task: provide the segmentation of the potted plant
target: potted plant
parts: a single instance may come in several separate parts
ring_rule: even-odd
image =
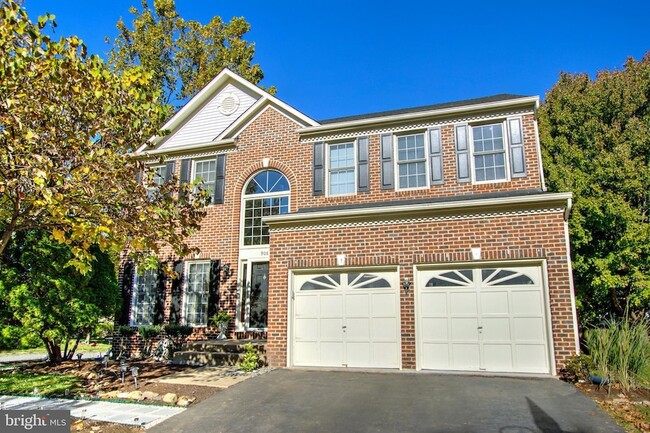
[[[219,329],[219,336],[216,338],[219,340],[227,339],[227,331],[228,325],[232,318],[226,311],[222,310],[215,314],[214,314],[210,320],[213,325]]]

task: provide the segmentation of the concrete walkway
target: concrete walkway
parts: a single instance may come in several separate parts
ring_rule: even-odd
[[[78,418],[137,426],[150,427],[184,411],[186,409],[176,407],[122,403],[114,403],[102,401],[61,399],[52,399],[37,397],[0,396],[0,407],[4,410],[70,410],[72,417]]]

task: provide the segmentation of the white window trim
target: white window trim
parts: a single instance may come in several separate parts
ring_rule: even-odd
[[[192,324],[187,322],[186,312],[187,302],[187,285],[190,265],[197,264],[207,264],[209,269],[211,261],[209,260],[192,260],[184,262],[184,278],[183,285],[182,308],[181,307],[182,314],[182,318],[181,322],[185,325],[190,326],[196,328],[204,328],[208,326],[209,319],[208,315],[209,303],[209,285],[210,283],[209,278],[210,276],[208,272],[208,300],[205,306],[206,324]]]
[[[213,186],[212,193],[210,197],[210,201],[207,206],[215,206],[214,199],[214,188],[216,188],[216,176],[217,166],[216,159],[214,156],[210,158],[206,158],[192,159],[191,174],[191,182],[194,183],[197,179],[196,173],[197,173],[196,167],[197,163],[215,161],[215,171],[214,169],[215,180],[212,182]]]
[[[151,191],[152,193],[158,190],[161,184],[157,184],[154,180],[155,174],[157,170],[162,168],[166,169],[167,168],[166,164],[157,164],[153,165],[150,165],[146,168],[153,173],[154,177],[152,177],[152,181],[150,185],[146,180],[142,180],[148,195]],[[165,178],[168,176],[166,172],[164,177],[163,175],[163,183],[165,182]]]
[[[273,170],[278,172],[284,176],[289,183],[289,179],[279,170],[272,168],[261,170],[251,175],[244,184],[241,194],[240,209],[240,224],[239,243],[239,247],[241,250],[268,249],[271,244],[253,245],[245,245],[244,242],[245,214],[245,203],[247,199],[262,198],[273,198],[286,196],[288,197],[287,202],[288,213],[291,213],[291,183],[289,190],[275,193],[253,194],[245,194],[245,189],[248,184],[256,175],[265,170]]]
[[[131,301],[129,319],[129,325],[133,327],[151,326],[154,324],[153,319],[151,323],[136,323],[134,319],[135,311],[135,305],[136,293],[138,282],[138,278],[144,274],[139,274],[137,266],[134,270],[132,285],[131,297]],[[155,298],[157,287],[157,285],[154,289],[154,302],[152,306],[155,310]]]
[[[353,196],[357,194],[358,184],[358,157],[357,153],[358,149],[358,138],[353,140],[349,140],[329,142],[325,143],[325,162],[326,178],[325,193],[327,197],[340,197]],[[345,144],[352,144],[353,148],[353,155],[354,185],[352,193],[338,194],[332,194],[330,190],[330,146],[342,145]]]
[[[395,188],[396,191],[413,191],[429,189],[431,187],[430,176],[430,156],[429,147],[430,149],[429,139],[427,131],[417,130],[419,131],[406,131],[402,133],[396,134],[393,137],[394,180]],[[399,178],[399,169],[400,163],[398,159],[398,141],[399,137],[412,136],[416,135],[423,135],[424,141],[424,147],[425,153],[424,157],[425,171],[425,185],[419,187],[401,188]]]
[[[495,121],[484,123],[485,122],[477,123],[471,123],[467,124],[470,155],[471,183],[475,185],[490,184],[502,183],[511,181],[510,156],[510,143],[509,130],[507,126],[507,119],[503,119],[500,121]],[[501,124],[502,126],[504,147],[505,159],[505,179],[478,181],[476,180],[475,163],[475,157],[473,129],[475,127],[487,126]]]

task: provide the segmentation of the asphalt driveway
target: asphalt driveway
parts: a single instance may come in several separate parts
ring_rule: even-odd
[[[195,433],[243,433],[298,432],[313,433],[400,432],[455,433],[459,432],[528,433],[625,433],[620,427],[571,385],[552,379],[497,378],[419,373],[384,373],[290,370],[283,369],[250,379],[219,393],[182,413],[148,430],[152,433],[190,432]]]

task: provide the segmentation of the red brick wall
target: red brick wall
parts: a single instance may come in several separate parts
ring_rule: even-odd
[[[343,227],[302,231],[284,231],[272,232],[269,301],[269,321],[267,354],[270,365],[285,366],[287,357],[287,305],[288,269],[336,267],[336,254],[346,254],[346,266],[368,266],[388,264],[400,266],[400,282],[407,276],[413,281],[412,269],[414,264],[471,262],[470,247],[482,247],[482,260],[545,259],[548,265],[548,286],[555,354],[558,370],[576,350],[572,320],[571,293],[566,252],[563,215],[560,211],[552,214],[514,215],[489,218],[480,218],[362,227]],[[415,369],[415,335],[414,290],[407,294],[400,290],[402,331],[402,368]]]

